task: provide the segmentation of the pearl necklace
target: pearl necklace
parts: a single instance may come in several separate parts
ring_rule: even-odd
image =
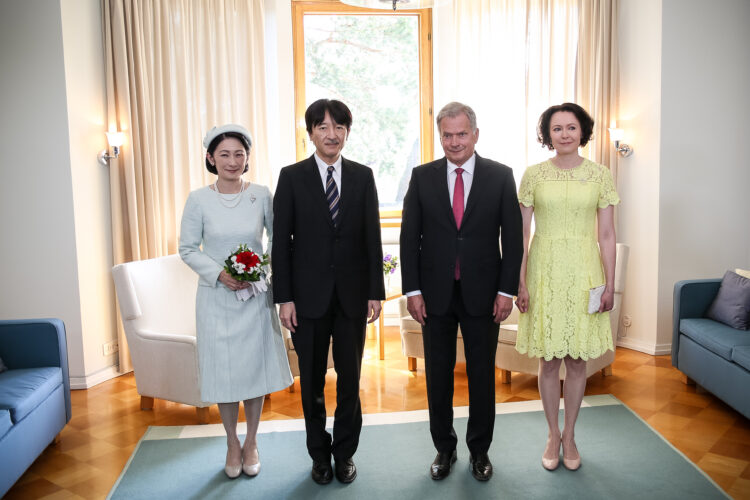
[[[234,208],[238,206],[242,199],[242,195],[245,189],[245,182],[243,181],[239,192],[235,194],[235,196],[231,198],[225,198],[219,190],[218,185],[218,179],[214,184],[214,190],[217,194],[218,199],[223,206],[227,208]]]

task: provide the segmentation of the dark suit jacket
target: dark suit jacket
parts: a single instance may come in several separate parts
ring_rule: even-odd
[[[415,168],[405,197],[400,238],[400,254],[402,262],[402,288],[404,292],[422,290],[428,314],[442,315],[447,311],[453,290],[455,264],[457,256],[460,264],[463,299],[468,313],[474,316],[492,314],[493,304],[498,291],[513,295],[517,294],[523,249],[522,224],[512,169],[507,166],[476,156],[476,165],[461,228],[457,229],[452,210],[447,178],[447,159],[443,158]]]
[[[337,229],[332,222],[316,160],[312,157],[282,169],[274,198],[274,213],[272,259],[272,277],[274,302],[279,303],[294,301],[298,316],[317,319],[327,311],[335,288],[340,304],[349,318],[366,317],[368,300],[383,300],[385,296],[382,266],[382,251],[377,193],[373,174],[370,168],[342,158],[340,201],[340,223]]]

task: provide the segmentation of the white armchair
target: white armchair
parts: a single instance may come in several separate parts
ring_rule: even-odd
[[[281,325],[282,334],[284,339],[291,372],[294,378],[299,377],[299,360],[291,336],[291,332]],[[331,368],[334,367],[332,352],[332,344],[330,345],[328,355],[327,368]],[[293,382],[288,388],[289,392],[294,392],[295,386]]]
[[[400,322],[400,331],[402,343],[402,353],[407,357],[408,369],[411,371],[416,371],[416,358],[424,359],[424,352],[421,325],[411,317],[407,309],[407,300],[404,295],[398,299]],[[458,330],[456,353],[456,362],[465,362],[464,346],[460,328]]]
[[[501,325],[496,356],[496,367],[501,369],[501,378],[503,383],[511,383],[511,372],[517,372],[537,375],[539,362],[537,358],[531,358],[524,354],[518,353],[515,348],[519,310],[514,306],[512,313],[506,321]],[[615,285],[614,306],[610,314],[613,344],[616,345],[618,327],[621,314],[622,295],[625,287],[625,277],[629,252],[629,246],[622,244],[617,244],[616,249]],[[615,357],[615,351],[608,351],[598,358],[587,360],[587,377],[598,371],[604,376],[611,375],[611,365]],[[563,362],[560,371],[560,379],[563,380],[565,375],[565,367]]]
[[[123,324],[131,355],[138,392],[141,397],[141,409],[152,409],[154,397],[195,406],[200,423],[208,423],[208,407],[212,404],[201,400],[198,380],[199,374],[195,332],[195,305],[198,277],[176,254],[164,257],[126,263],[114,266],[113,275]]]
[[[496,357],[496,367],[501,370],[501,378],[503,383],[511,383],[511,372],[517,372],[537,375],[538,371],[538,359],[519,354],[515,348],[519,310],[514,306],[510,315],[500,327]],[[400,330],[402,342],[402,352],[407,357],[409,370],[416,371],[416,358],[424,358],[421,326],[411,318],[406,306],[406,298],[402,296],[399,300],[400,318]],[[625,287],[625,275],[629,252],[629,246],[622,244],[617,244],[616,250],[615,289],[614,307],[610,314],[613,342],[616,343],[617,333],[621,312],[622,295]],[[611,375],[611,365],[614,360],[615,355],[614,351],[608,351],[600,357],[587,362],[587,377],[600,370],[604,376]],[[457,342],[457,362],[465,362],[463,343],[459,327]],[[564,379],[565,368],[563,363],[560,372],[560,380]]]

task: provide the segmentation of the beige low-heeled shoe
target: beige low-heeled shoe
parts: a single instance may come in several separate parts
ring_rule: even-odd
[[[248,464],[244,463],[244,449],[243,452],[243,462],[242,469],[245,474],[251,477],[257,476],[260,472],[261,464],[259,458],[259,454],[256,449],[256,453],[258,456],[258,462],[252,464]]]
[[[224,471],[227,476],[231,479],[238,478],[242,471],[242,463],[235,465],[229,465],[229,449],[227,452],[227,459],[225,463]]]
[[[238,478],[242,471],[242,466],[238,466],[226,465],[225,466],[224,470],[226,475],[231,479],[233,479]]]
[[[247,475],[251,477],[257,476],[258,475],[260,471],[261,465],[260,461],[256,463],[248,465],[249,464],[243,464],[242,469],[243,472]]]

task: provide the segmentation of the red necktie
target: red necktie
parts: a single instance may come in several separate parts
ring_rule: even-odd
[[[455,169],[456,175],[456,179],[454,187],[453,200],[453,213],[457,228],[460,229],[462,220],[464,213],[464,185],[462,175],[465,169],[459,168]],[[460,269],[459,260],[457,254],[455,270],[455,279],[460,280]]]

